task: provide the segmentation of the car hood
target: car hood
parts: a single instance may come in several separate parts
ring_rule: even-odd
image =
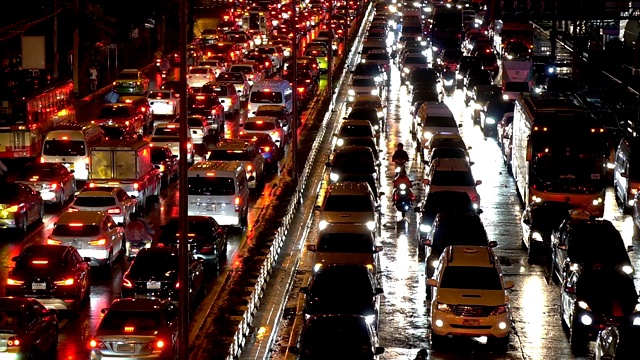
[[[443,303],[453,305],[471,305],[494,306],[499,306],[509,302],[504,290],[487,290],[447,289],[438,288],[436,301]]]

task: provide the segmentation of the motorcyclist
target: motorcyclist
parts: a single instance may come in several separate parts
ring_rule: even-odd
[[[407,175],[405,170],[400,170],[400,171],[393,181],[393,185],[395,189],[399,188],[400,184],[405,184],[407,188],[407,189],[411,189],[413,184],[412,183],[412,182]]]
[[[161,48],[159,48],[154,54],[154,59],[159,59],[163,58],[163,53]]]
[[[145,221],[140,219],[139,213],[133,211],[129,216],[129,220],[125,228],[125,234],[127,254],[131,256],[135,255],[142,248],[146,247],[152,240],[151,234],[148,229],[150,229],[149,225]],[[136,251],[132,252],[133,247]]]
[[[398,143],[397,146],[396,150],[393,155],[392,157],[392,161],[397,164],[399,165],[403,165],[407,162],[409,161],[409,157],[407,153],[404,149],[404,147],[402,143]]]

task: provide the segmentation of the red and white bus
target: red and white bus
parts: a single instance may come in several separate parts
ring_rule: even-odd
[[[0,94],[0,158],[21,158],[36,157],[41,154],[43,139],[48,130],[62,120],[61,116],[71,104],[73,85],[72,80],[48,87],[43,87],[27,93],[16,91],[11,91]]]

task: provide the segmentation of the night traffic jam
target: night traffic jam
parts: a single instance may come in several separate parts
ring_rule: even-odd
[[[74,81],[53,81],[47,86],[7,84],[0,97],[0,228],[4,235],[0,293],[0,359],[307,359],[640,359],[639,265],[640,177],[633,150],[640,152],[638,102],[629,106],[626,95],[639,93],[633,68],[633,81],[613,77],[614,57],[596,65],[599,44],[623,40],[604,32],[590,39],[590,50],[579,49],[574,25],[526,15],[548,11],[537,2],[509,2],[367,0],[239,1],[197,0],[186,51],[157,50],[147,67],[121,68],[105,86],[77,99]],[[179,249],[187,249],[187,265],[182,262]]]

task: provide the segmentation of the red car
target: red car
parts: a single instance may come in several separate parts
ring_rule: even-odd
[[[145,114],[143,114],[137,106],[129,103],[115,103],[113,104],[107,104],[103,105],[98,115],[91,122],[99,125],[104,124],[109,124],[113,123],[118,124],[125,125],[128,131],[143,134],[146,129],[147,122]]]

